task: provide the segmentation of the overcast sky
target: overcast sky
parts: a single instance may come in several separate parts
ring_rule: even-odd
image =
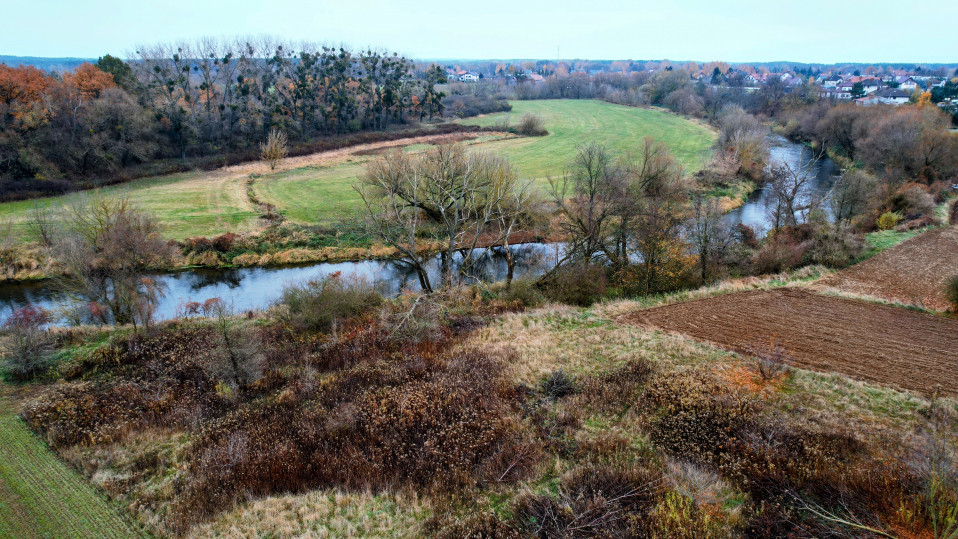
[[[380,0],[232,0],[223,2],[166,0],[9,0],[0,9],[0,55],[97,57],[106,53],[124,55],[144,43],[166,42],[208,36],[265,35],[323,43],[383,47],[416,58],[557,58],[561,58],[759,61],[844,62],[958,62],[958,1],[910,0],[855,2],[838,0],[756,1],[693,0],[670,6],[668,1],[556,0],[491,0],[467,2],[427,0],[388,1]]]

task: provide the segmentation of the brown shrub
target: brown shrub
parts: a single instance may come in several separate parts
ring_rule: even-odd
[[[229,232],[212,239],[211,244],[214,249],[222,253],[230,251],[233,247],[234,243],[241,237],[234,233]]]
[[[577,264],[579,265],[560,267],[548,278],[541,283],[542,292],[550,300],[561,303],[579,306],[589,306],[605,294],[607,283],[604,267],[596,265]]]
[[[805,508],[810,504],[837,515],[851,514],[876,526],[904,508],[912,508],[923,488],[918,474],[897,459],[885,457],[861,441],[854,433],[836,429],[824,429],[779,417],[769,412],[762,413],[757,404],[730,393],[705,374],[690,373],[659,377],[648,384],[644,400],[650,407],[648,423],[651,440],[672,456],[709,465],[720,471],[722,476],[747,493],[753,502],[750,533],[764,537],[782,536],[799,525],[817,535],[833,531],[834,523],[810,514]]]
[[[903,212],[906,219],[915,219],[926,216],[934,216],[936,210],[935,199],[928,191],[928,187],[920,184],[906,184],[900,192],[901,198],[901,208],[896,208]]]
[[[280,301],[286,309],[285,323],[300,330],[326,331],[333,330],[338,321],[358,316],[369,312],[381,304],[382,298],[371,284],[365,280],[357,277],[344,277],[338,272],[327,276],[297,284],[292,284],[284,288]]]
[[[213,244],[210,239],[203,237],[194,237],[183,240],[182,245],[183,251],[188,254],[191,253],[202,253],[213,250]]]
[[[5,346],[0,347],[0,366],[5,374],[18,381],[28,380],[47,368],[52,351],[53,341],[45,326],[53,320],[52,314],[44,308],[29,305],[14,310],[10,317],[0,325],[0,331],[6,334]]]
[[[575,384],[573,378],[562,370],[558,369],[545,378],[541,383],[542,391],[549,399],[556,400],[570,395],[575,392]]]
[[[602,375],[591,377],[583,381],[580,393],[582,402],[587,406],[606,413],[619,413],[633,404],[639,396],[640,392],[654,372],[653,367],[650,363],[644,360],[631,360],[625,365],[611,372]]]
[[[801,264],[809,245],[808,243],[794,243],[786,239],[770,238],[763,243],[760,249],[753,254],[750,262],[752,273],[761,275],[780,272],[797,267]]]
[[[521,453],[522,437],[516,416],[518,401],[515,390],[501,374],[502,363],[477,351],[466,351],[445,358],[404,357],[364,364],[323,380],[314,400],[307,400],[308,393],[291,386],[281,392],[273,404],[242,409],[205,427],[193,444],[185,486],[177,510],[180,525],[187,525],[226,507],[244,495],[259,495],[331,486],[382,489],[403,486],[446,492],[486,478],[493,480],[514,479],[506,468]]]
[[[548,132],[544,126],[542,119],[538,116],[530,113],[526,113],[521,118],[515,130],[517,134],[528,136],[543,136],[548,134]]]
[[[958,313],[958,275],[955,275],[948,280],[945,286],[945,293],[947,300],[952,304],[952,312]]]
[[[747,426],[754,411],[752,402],[722,386],[711,374],[696,371],[689,373],[674,373],[657,376],[648,383],[643,398],[643,403],[651,415],[649,421],[649,434],[653,442],[670,454],[699,462],[718,463],[734,433]]]
[[[789,366],[789,362],[794,361],[790,353],[772,340],[767,343],[748,347],[749,354],[754,358],[753,364],[756,371],[764,381],[770,381],[787,372]]]
[[[607,537],[646,536],[649,514],[661,489],[662,478],[659,473],[638,467],[624,468],[588,465],[575,468],[561,479],[557,496],[527,494],[516,502],[516,524],[534,537],[551,538]]]
[[[128,433],[148,426],[189,428],[202,421],[226,412],[227,402],[217,395],[215,382],[202,367],[203,352],[214,347],[215,335],[207,329],[181,327],[162,331],[152,338],[136,334],[100,350],[85,360],[64,371],[66,375],[91,377],[99,373],[107,375],[90,381],[59,386],[49,391],[25,407],[24,418],[33,429],[39,432],[55,447],[79,444],[97,444],[120,440]]]

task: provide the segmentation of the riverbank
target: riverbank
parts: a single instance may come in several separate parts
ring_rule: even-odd
[[[393,259],[399,254],[398,249],[376,242],[366,246],[352,245],[313,247],[289,247],[259,252],[241,249],[216,250],[216,239],[195,238],[202,241],[180,246],[184,249],[195,249],[198,242],[204,249],[192,252],[181,252],[172,266],[153,268],[158,273],[171,274],[194,270],[225,270],[249,268],[280,269],[313,264],[330,263],[338,264],[371,261],[383,261]],[[48,280],[63,274],[52,257],[37,245],[0,252],[0,284],[34,283]],[[542,229],[512,233],[508,242],[511,246],[560,243],[565,239]],[[447,246],[441,241],[420,240],[420,252],[424,255],[437,254]],[[484,249],[498,245],[498,241],[480,238],[475,247]],[[463,248],[473,245],[470,241],[463,244]]]

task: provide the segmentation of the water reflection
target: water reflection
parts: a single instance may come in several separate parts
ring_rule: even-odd
[[[764,235],[769,229],[769,209],[773,203],[771,190],[763,187],[756,190],[742,206],[728,213],[726,217],[728,223],[733,226],[741,223],[751,227],[760,235]],[[770,135],[770,161],[773,166],[783,163],[789,164],[792,168],[807,167],[816,159],[817,153],[803,145],[790,142],[780,135]],[[840,173],[839,167],[826,156],[813,164],[810,172],[811,180],[800,195],[801,198],[816,197],[825,200]],[[828,205],[823,203],[823,208],[828,212]]]
[[[187,301],[201,302],[214,297],[224,299],[239,311],[265,308],[277,300],[286,284],[323,277],[335,273],[360,276],[372,282],[386,295],[395,295],[405,290],[417,291],[421,288],[415,270],[403,262],[378,260],[334,263],[323,263],[306,266],[278,268],[246,268],[222,270],[204,269],[157,275],[157,279],[165,286],[166,292],[157,308],[156,318],[166,319],[176,316]],[[16,308],[29,304],[39,305],[55,311],[60,305],[60,298],[50,282],[0,285],[0,320],[4,319]],[[510,247],[515,262],[515,276],[537,275],[552,267],[548,261],[562,247],[542,244],[525,244]],[[504,251],[476,251],[477,260],[470,272],[470,280],[505,280],[508,268]],[[441,283],[443,263],[439,255],[428,261],[427,270],[432,283]],[[456,253],[451,262],[455,273],[462,267],[463,253]]]

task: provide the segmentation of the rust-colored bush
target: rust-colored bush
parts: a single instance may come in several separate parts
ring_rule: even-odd
[[[561,479],[558,496],[528,494],[516,501],[516,521],[526,532],[536,537],[550,538],[611,537],[634,537],[647,535],[648,515],[661,489],[661,477],[659,473],[638,467],[589,466],[577,467]]]
[[[588,406],[607,413],[618,413],[632,405],[639,396],[640,392],[654,372],[651,364],[644,360],[632,360],[623,366],[608,373],[586,379],[580,392],[582,402]]]
[[[541,285],[543,294],[549,299],[556,302],[580,306],[589,306],[605,294],[607,283],[604,267],[597,265],[590,265],[580,264],[575,266],[560,267],[547,279]]]
[[[214,238],[211,242],[212,247],[217,251],[224,253],[230,251],[233,247],[234,244],[240,236],[234,233],[229,232]]]
[[[73,366],[73,373],[93,379],[88,381],[62,385],[53,389],[26,407],[24,417],[31,427],[44,435],[52,446],[105,443],[120,439],[129,432],[149,426],[188,428],[197,423],[226,412],[227,404],[216,392],[216,384],[202,367],[204,351],[212,347],[213,332],[200,328],[177,327],[161,331],[158,335],[150,337],[137,334],[100,350],[81,364]]]
[[[431,357],[402,356],[363,363],[323,380],[314,400],[291,384],[269,405],[242,409],[205,427],[192,446],[187,478],[177,511],[181,525],[187,525],[228,506],[245,494],[259,495],[331,486],[384,489],[402,485],[444,493],[484,479],[511,480],[522,476],[509,470],[531,451],[524,441],[517,417],[518,399],[514,388],[501,374],[501,362],[477,351],[464,351],[451,356]]]

